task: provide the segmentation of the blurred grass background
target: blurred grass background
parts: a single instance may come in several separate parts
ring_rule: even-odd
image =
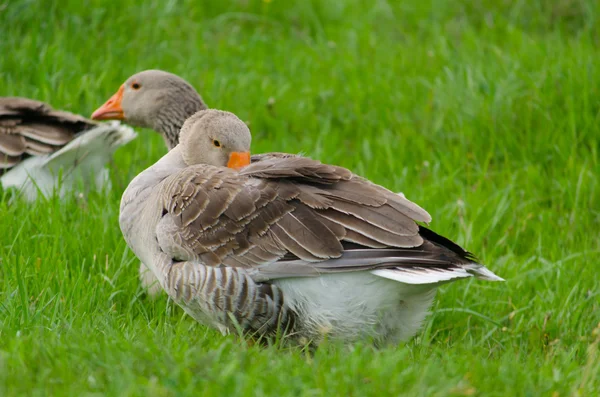
[[[600,4],[595,0],[369,1],[138,1],[11,0],[0,5],[0,95],[18,95],[44,100],[59,108],[87,115],[104,102],[129,75],[144,69],[161,68],[183,76],[199,90],[209,106],[233,111],[251,125],[254,152],[279,151],[298,152],[349,168],[416,201],[433,215],[432,228],[465,246],[508,282],[499,284],[471,281],[444,285],[421,334],[404,346],[375,349],[364,343],[349,347],[328,344],[313,353],[278,347],[261,349],[198,325],[165,299],[148,300],[137,284],[137,262],[123,242],[117,222],[119,197],[131,178],[165,153],[163,140],[151,131],[142,132],[136,141],[119,150],[112,165],[113,192],[39,201],[35,204],[0,202],[0,395],[292,395],[297,396],[362,395],[598,395],[600,391],[600,237],[599,147],[600,137]]]

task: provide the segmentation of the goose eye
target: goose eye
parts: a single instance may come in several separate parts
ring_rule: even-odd
[[[135,82],[131,84],[131,87],[135,90],[137,90],[141,88],[141,85],[139,83]]]
[[[216,147],[221,147],[221,143],[217,140],[213,140],[213,145]]]

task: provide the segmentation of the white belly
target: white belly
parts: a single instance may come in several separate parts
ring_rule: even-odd
[[[372,338],[376,341],[394,343],[410,338],[417,332],[426,316],[434,298],[436,289],[433,285],[409,285],[377,276],[368,272],[353,272],[310,278],[281,279],[274,282],[283,290],[285,304],[297,313],[297,324],[302,335],[317,341],[327,338],[348,341],[364,338]]]

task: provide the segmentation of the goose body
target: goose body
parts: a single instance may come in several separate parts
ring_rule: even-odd
[[[197,113],[184,124],[181,143],[131,182],[122,196],[119,222],[126,241],[138,258],[150,268],[164,290],[194,318],[225,333],[237,328],[262,335],[284,330],[294,335],[317,342],[326,337],[348,341],[366,337],[385,342],[405,340],[416,333],[427,313],[439,284],[463,278],[474,277],[489,280],[502,280],[453,242],[416,223],[432,220],[427,212],[405,198],[355,175],[346,169],[298,156],[274,153],[257,156],[253,162],[238,170],[225,167],[239,148],[249,147],[249,137],[244,145],[226,139],[230,135],[244,135],[245,125],[231,114],[211,110]],[[208,148],[210,139],[220,144],[217,148]]]
[[[131,128],[115,122],[108,124],[101,124],[72,113],[55,110],[45,103],[30,99],[15,97],[0,97],[0,185],[4,188],[15,187],[27,200],[34,200],[40,192],[46,196],[56,192],[61,196],[80,187],[84,190],[94,186],[98,189],[109,187],[108,171],[105,167],[116,149],[134,139],[136,135]]]

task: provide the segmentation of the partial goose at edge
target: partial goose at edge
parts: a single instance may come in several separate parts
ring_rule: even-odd
[[[47,196],[56,191],[61,196],[81,185],[85,190],[94,185],[97,189],[109,187],[108,171],[105,166],[117,148],[127,143],[136,137],[136,133],[129,127],[116,122],[108,124],[101,124],[78,115],[63,111],[55,110],[48,104],[32,99],[17,97],[0,97],[0,185],[4,188],[16,188],[29,201],[35,200],[39,192]]]

